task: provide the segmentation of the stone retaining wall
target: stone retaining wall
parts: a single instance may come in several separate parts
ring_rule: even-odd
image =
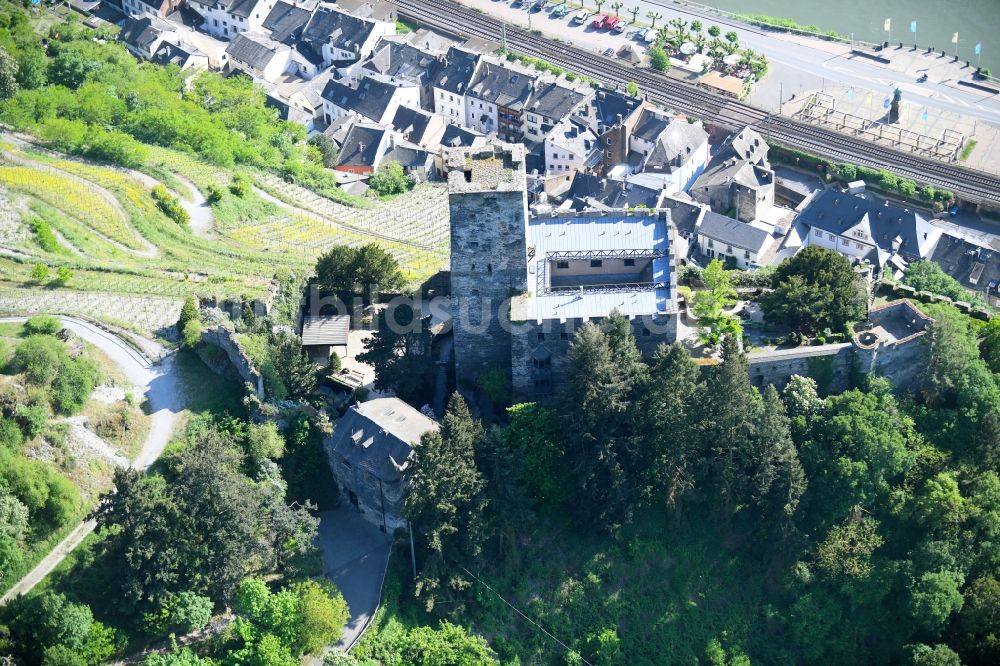
[[[226,325],[220,325],[213,328],[203,330],[201,339],[203,343],[216,347],[225,353],[230,363],[242,380],[252,386],[258,399],[263,401],[265,397],[264,385],[262,377],[247,354],[238,341],[234,330]],[[220,374],[219,369],[209,365],[212,370]]]

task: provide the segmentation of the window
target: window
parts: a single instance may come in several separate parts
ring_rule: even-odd
[[[714,247],[714,243],[712,239],[708,239],[707,243],[707,247],[709,248],[713,248]]]
[[[565,341],[569,339],[569,335],[568,332],[561,332],[560,335],[560,339]]]
[[[728,246],[727,247],[727,251],[726,249],[727,254],[733,254],[733,249],[731,245],[730,245]]]
[[[861,250],[864,249],[864,245],[862,243],[858,242],[856,244],[857,249]]]
[[[569,267],[569,262],[560,260],[561,261],[557,261],[557,269],[568,269]]]
[[[543,332],[538,332],[537,335],[537,339],[540,343],[541,342],[545,340],[545,333]]]
[[[745,250],[744,254],[744,258],[746,259],[750,259],[750,254],[749,250]]]
[[[651,333],[649,329],[644,327],[642,330],[642,334],[641,332],[642,337],[648,337],[652,334]]]
[[[599,259],[592,259],[590,262],[590,267],[593,268],[601,268],[603,265],[603,261]]]
[[[635,265],[635,259],[627,258],[625,259],[624,260],[624,266],[629,267],[634,267]]]

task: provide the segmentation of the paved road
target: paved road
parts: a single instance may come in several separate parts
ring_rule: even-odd
[[[350,610],[350,618],[336,649],[346,651],[357,641],[377,609],[381,595],[381,589],[391,548],[391,537],[363,519],[351,505],[346,505],[334,510],[322,512],[317,545],[322,549],[324,564],[324,574],[336,584],[347,602]]]
[[[128,381],[140,390],[148,401],[151,415],[150,431],[132,467],[145,470],[160,456],[173,433],[180,413],[184,407],[183,389],[172,355],[166,355],[166,350],[154,341],[143,342],[143,352],[138,351],[117,336],[86,321],[70,317],[59,316],[65,327],[99,349],[113,361]],[[0,605],[4,605],[14,597],[28,592],[50,572],[96,528],[94,521],[85,521],[79,525],[42,560],[38,565],[0,598]],[[24,317],[0,317],[0,322],[24,322]],[[148,354],[162,360],[155,364]]]

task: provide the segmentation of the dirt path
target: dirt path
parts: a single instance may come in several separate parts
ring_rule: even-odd
[[[138,388],[148,402],[151,418],[149,434],[131,467],[145,471],[161,454],[172,435],[184,406],[184,398],[182,384],[172,355],[166,355],[166,349],[152,341],[145,341],[141,352],[117,335],[84,320],[63,316],[59,316],[65,328],[97,347],[114,362],[129,383]],[[28,592],[49,573],[97,527],[93,521],[85,521],[79,525],[42,560],[36,567],[0,597],[0,605],[4,605],[17,596]],[[4,317],[0,322],[24,322],[26,317]],[[147,353],[153,353],[159,361],[151,360]]]
[[[174,177],[188,190],[187,196],[180,192],[174,192],[179,202],[188,214],[190,219],[188,227],[194,235],[206,239],[214,239],[214,220],[210,205],[197,187],[190,181],[179,174],[174,173]],[[130,170],[129,175],[138,180],[148,187],[152,187],[161,184],[165,185],[151,176],[140,171]]]

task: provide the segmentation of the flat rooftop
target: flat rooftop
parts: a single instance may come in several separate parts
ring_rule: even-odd
[[[527,224],[526,243],[528,250],[528,294],[516,300],[512,308],[512,318],[521,321],[605,317],[615,310],[627,316],[662,315],[673,313],[676,308],[674,270],[668,233],[667,213],[662,212],[586,211],[581,212],[546,214],[532,217]],[[575,287],[555,286],[552,274],[560,261],[583,266],[577,280],[587,283]],[[633,271],[634,281],[629,277],[586,268],[604,263],[633,267],[619,270]]]

